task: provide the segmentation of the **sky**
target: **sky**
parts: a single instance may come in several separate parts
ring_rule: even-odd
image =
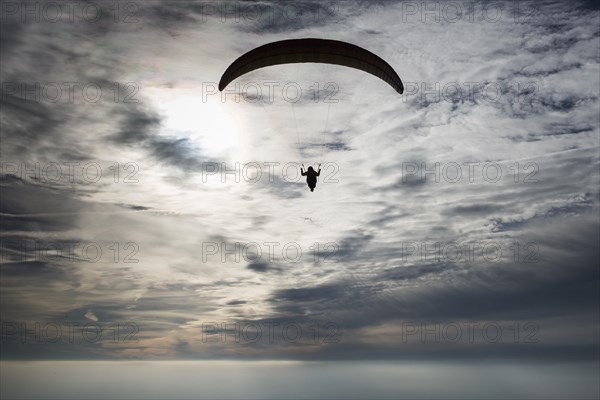
[[[1,2],[0,219],[0,296],[3,378],[19,376],[22,362],[93,362],[174,361],[325,362],[324,369],[373,363],[395,369],[407,362],[433,362],[439,376],[450,377],[442,365],[585,365],[571,376],[598,371],[599,350],[600,50],[600,12],[594,2],[252,2],[135,1],[127,2]],[[395,69],[406,87],[402,96],[375,76],[351,68],[322,64],[282,65],[259,69],[237,78],[222,93],[216,89],[222,73],[238,56],[265,43],[295,38],[325,38],[353,43],[379,55]],[[318,185],[312,193],[298,174],[300,165],[322,167]],[[599,381],[593,374],[581,383],[566,384],[583,397],[598,396]],[[542,378],[527,383],[551,391]],[[23,381],[10,394],[16,398],[26,385]],[[468,383],[470,373],[463,372],[456,380]],[[545,382],[557,382],[553,371],[545,375]],[[534,389],[513,394],[536,396]]]

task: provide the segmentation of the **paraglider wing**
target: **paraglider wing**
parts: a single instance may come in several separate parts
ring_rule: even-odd
[[[381,58],[370,51],[349,43],[333,40],[307,38],[305,39],[293,39],[274,42],[256,48],[242,55],[229,66],[224,73],[219,83],[219,91],[224,90],[230,82],[250,71],[269,66],[292,63],[324,63],[340,65],[362,70],[382,79],[395,89],[401,95],[404,89],[401,79],[391,66]]]

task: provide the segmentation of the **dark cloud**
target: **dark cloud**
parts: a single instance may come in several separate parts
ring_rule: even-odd
[[[281,269],[267,263],[255,262],[256,263],[252,263],[248,264],[246,268],[252,271],[259,273],[263,273],[271,271],[280,271]]]
[[[36,280],[38,279],[43,279],[47,282],[50,280],[57,280],[64,279],[67,272],[62,268],[54,264],[41,261],[30,261],[32,262],[9,263],[2,263],[2,273],[3,279],[7,279],[4,283],[7,287],[12,286],[21,286],[21,279],[30,279],[34,275]]]
[[[401,265],[369,273],[356,274],[354,280],[342,279],[315,286],[277,290],[270,300],[275,308],[277,318],[302,318],[309,315],[314,319],[335,321],[349,338],[356,334],[354,330],[397,321],[412,321],[418,324],[457,321],[536,321],[552,331],[551,325],[576,314],[588,322],[599,305],[600,274],[597,267],[600,256],[598,248],[593,244],[600,240],[596,218],[590,220],[588,213],[571,220],[559,215],[548,217],[554,220],[530,220],[524,227],[539,232],[532,236],[517,239],[522,243],[527,238],[537,245],[538,262],[507,260],[491,263],[481,260],[471,263],[425,263],[417,261],[416,265]],[[598,344],[584,343],[579,351],[570,352],[558,342],[555,347],[546,342],[538,350],[551,353],[539,354],[520,352],[515,348],[507,350],[514,356],[528,358],[549,357],[555,348],[559,358],[582,358],[584,349],[596,349]],[[472,353],[463,355],[466,358],[498,355],[500,346],[482,346]],[[574,326],[563,333],[565,338],[572,335],[580,336],[585,334],[587,328]],[[347,349],[343,346],[327,350],[335,352],[324,357],[354,357],[346,354]],[[363,357],[380,357],[378,350],[362,347]],[[436,357],[422,349],[412,355],[418,358]],[[562,234],[566,229],[571,240],[565,244]],[[394,358],[403,356],[390,349]],[[355,258],[364,260],[365,255],[358,253]],[[553,254],[560,245],[560,256]]]
[[[276,292],[271,301],[276,303],[280,302],[287,301],[294,303],[299,302],[303,303],[329,301],[338,298],[342,294],[343,290],[339,285],[322,285],[317,287],[290,289],[284,289]]]
[[[1,140],[6,143],[15,143],[14,150],[14,155],[22,158],[29,154],[32,150],[51,137],[59,136],[60,129],[65,126],[68,119],[67,105],[57,103],[49,104],[38,101],[21,91],[27,83],[17,82],[4,82],[0,91],[0,102],[2,106],[2,118],[0,122]],[[13,90],[7,86],[15,84],[16,94],[20,93],[30,97],[24,98],[13,94]],[[33,88],[33,83],[29,84]]]
[[[240,16],[248,16],[237,26],[243,31],[262,35],[297,31],[313,27],[317,27],[339,22],[344,17],[339,13],[339,9],[335,3],[327,3],[303,1],[295,1],[296,2],[248,3],[242,3],[240,10]]]
[[[3,18],[2,24],[0,26],[0,50],[5,57],[9,57],[13,49],[20,47],[24,36],[25,36],[26,25],[19,22],[17,18]]]
[[[75,226],[74,216],[88,207],[85,202],[79,200],[74,192],[67,190],[55,189],[32,182],[28,182],[18,177],[3,175],[0,181],[2,192],[0,199],[0,211],[2,215],[2,231],[59,231],[68,229]]]
[[[231,300],[226,303],[226,305],[231,306],[235,306],[240,305],[247,304],[247,301],[243,300]]]
[[[495,212],[501,211],[503,207],[497,204],[471,204],[473,205],[458,206],[445,210],[442,214],[449,215],[465,214],[486,215]]]
[[[336,151],[348,151],[352,150],[347,144],[340,141],[336,141],[338,142],[331,142],[325,143],[321,146],[324,146],[327,150]]]
[[[494,232],[512,231],[520,229],[534,221],[546,219],[551,217],[568,215],[575,216],[588,213],[597,203],[598,193],[594,196],[590,194],[584,194],[583,196],[577,197],[572,200],[567,204],[561,206],[551,207],[529,218],[508,219],[506,218],[493,218],[490,220],[491,226],[491,230]]]
[[[202,171],[202,162],[209,162],[202,159],[198,149],[195,149],[187,138],[156,138],[148,143],[148,147],[152,155],[161,162],[178,167],[185,171]]]
[[[515,73],[515,77],[521,76],[528,77],[545,77],[574,69],[582,68],[580,67],[584,66],[580,63],[574,63],[565,65],[560,68],[553,68],[546,70],[540,70],[530,71],[526,68],[519,71]]]
[[[145,110],[135,107],[129,107],[126,112],[122,112],[122,120],[119,131],[110,138],[112,140],[120,144],[134,145],[143,143],[152,138],[160,126],[161,118],[149,110]]]
[[[137,211],[141,211],[150,210],[152,209],[149,207],[142,206],[138,205],[124,204],[119,204],[120,206]]]
[[[338,241],[338,247],[334,255],[335,259],[341,262],[352,260],[359,254],[360,254],[369,246],[369,242],[373,239],[373,235],[365,233],[362,231],[358,230]]]
[[[527,133],[527,135],[507,136],[508,139],[515,142],[534,142],[541,141],[548,137],[556,136],[575,135],[585,133],[589,133],[593,132],[594,128],[590,127],[578,128],[570,125],[560,124],[549,126],[542,132],[536,133]]]
[[[165,29],[172,28],[176,28],[184,24],[189,24],[201,22],[204,9],[208,12],[211,9],[207,3],[203,4],[198,4],[191,2],[175,2],[173,3],[163,4],[159,3],[149,4],[140,10],[145,21],[155,24],[159,27]]]
[[[269,34],[298,31],[306,28],[324,26],[328,23],[335,23],[342,18],[336,3],[328,4],[308,1],[294,2],[270,2],[266,1],[254,2],[243,2],[216,1],[214,2],[178,2],[166,4],[155,2],[145,4],[138,9],[136,15],[146,24],[166,31],[175,37],[183,31],[185,27],[193,24],[211,27],[210,23],[221,24],[229,24],[242,31],[258,34]]]
[[[450,265],[441,263],[439,264],[429,264],[397,267],[384,270],[381,275],[381,279],[385,281],[394,281],[415,280],[431,274],[439,274],[445,270],[452,269],[456,269],[456,265]]]

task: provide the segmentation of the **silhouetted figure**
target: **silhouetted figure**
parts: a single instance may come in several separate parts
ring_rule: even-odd
[[[301,168],[301,175],[303,176],[307,176],[307,181],[306,179],[309,189],[310,187],[311,192],[313,192],[317,182],[317,177],[321,175],[320,174],[321,169],[319,168],[318,172],[315,171],[312,167],[310,165],[305,173],[302,167]],[[320,163],[319,166],[320,167]]]

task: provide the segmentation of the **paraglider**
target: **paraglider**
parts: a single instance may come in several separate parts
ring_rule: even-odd
[[[270,43],[260,46],[249,51],[238,58],[225,70],[219,82],[218,89],[222,92],[232,81],[245,74],[261,68],[283,64],[302,63],[318,63],[333,64],[361,70],[381,79],[394,89],[397,93],[402,94],[404,90],[403,83],[394,69],[383,59],[370,51],[350,43],[334,40],[310,38],[284,40]],[[301,170],[302,176],[306,176],[308,187],[314,192],[321,169],[317,172],[310,166],[307,171]],[[326,116],[329,117],[329,108]]]
[[[292,39],[274,42],[253,49],[236,59],[226,70],[221,77],[218,88],[221,92],[235,79],[249,72],[260,68],[277,65],[295,63],[321,63],[334,64],[358,69],[371,74],[385,81],[401,95],[405,89],[399,76],[387,62],[375,54],[361,47],[345,42],[335,40],[308,38],[302,39]]]
[[[318,172],[314,170],[312,166],[309,166],[306,172],[304,172],[303,168],[300,169],[302,177],[303,176],[307,176],[307,184],[311,191],[312,192],[313,192],[316,186],[317,181],[317,177],[320,176],[321,169],[320,168],[320,163]]]

